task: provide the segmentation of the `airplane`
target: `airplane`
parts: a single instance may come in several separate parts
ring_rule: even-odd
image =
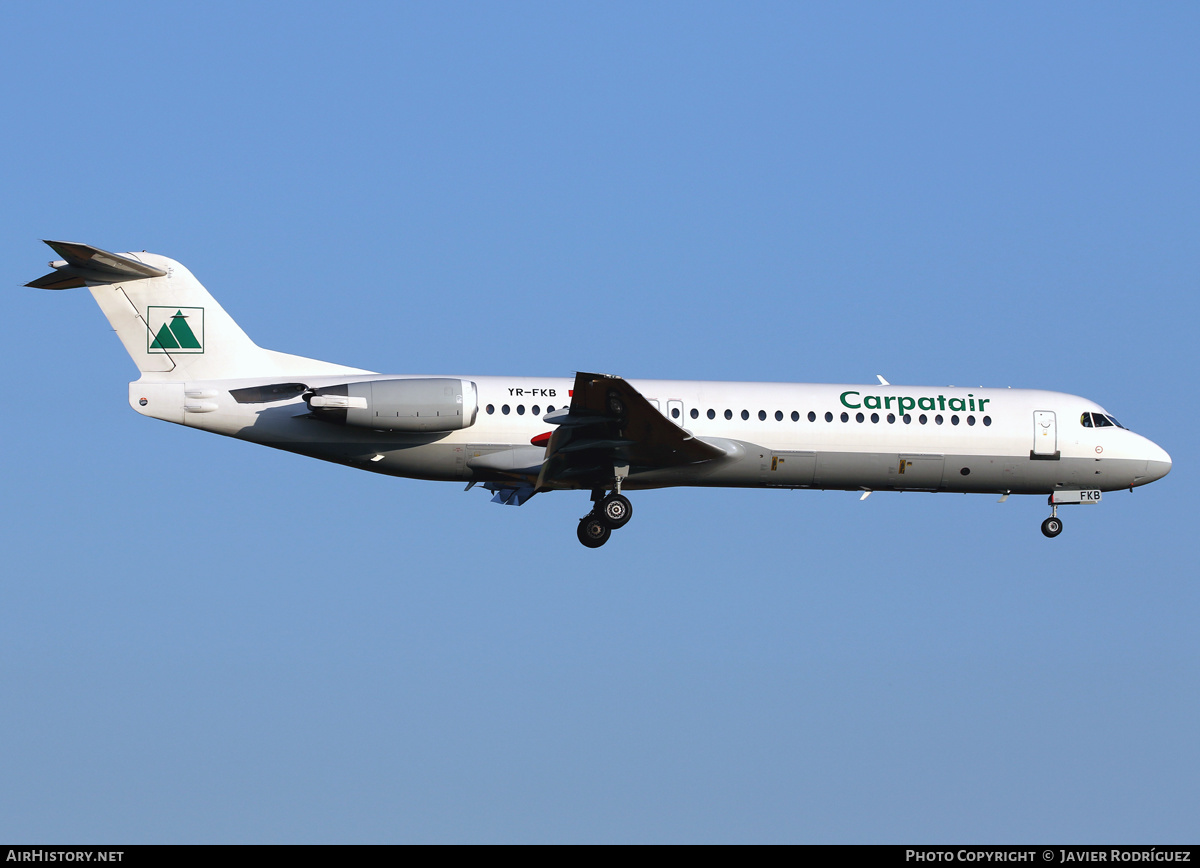
[[[1051,514],[1040,527],[1048,539],[1062,533],[1059,505],[1098,503],[1102,492],[1142,486],[1165,476],[1172,468],[1169,454],[1088,399],[1056,392],[1019,389],[895,386],[881,377],[872,385],[640,380],[587,371],[561,377],[387,375],[264,349],[256,345],[184,266],[169,258],[144,252],[111,253],[87,244],[45,241],[62,259],[50,262],[51,272],[26,286],[54,290],[87,286],[142,375],[128,386],[130,407],[143,415],[381,474],[482,485],[498,503],[519,506],[538,493],[557,490],[589,490],[593,508],[578,522],[577,537],[588,548],[600,547],[632,517],[632,504],[623,492],[674,486],[847,490],[866,498],[874,491],[959,492],[1047,496]]]

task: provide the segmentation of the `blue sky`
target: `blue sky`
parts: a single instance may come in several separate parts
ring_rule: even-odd
[[[0,582],[0,839],[55,842],[776,841],[821,842],[1195,841],[1200,806],[1198,570],[1188,444],[1195,442],[1200,201],[1200,11],[1187,4],[358,4],[116,4],[24,3],[1,15],[0,273],[9,287],[0,346],[9,376],[3,435],[5,577]],[[1063,536],[1043,539],[1041,499],[976,496],[677,490],[637,494],[635,520],[600,551],[584,550],[573,533],[587,496],[555,493],[513,510],[457,485],[381,478],[137,417],[124,403],[134,368],[86,293],[22,290],[52,256],[40,237],[158,252],[184,262],[260,345],[386,372],[551,375],[598,369],[634,377],[977,385],[1048,388],[1088,396],[1173,454],[1170,477],[1065,515]]]

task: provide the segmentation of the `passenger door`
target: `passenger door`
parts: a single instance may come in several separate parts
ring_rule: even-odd
[[[1057,457],[1058,451],[1057,446],[1056,419],[1054,411],[1034,411],[1034,444],[1032,450],[1033,456],[1050,458]]]

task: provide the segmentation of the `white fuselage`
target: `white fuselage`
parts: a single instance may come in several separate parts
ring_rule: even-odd
[[[1017,389],[634,380],[629,382],[668,418],[697,437],[720,445],[727,458],[693,466],[631,471],[623,486],[632,489],[677,485],[1025,493],[1048,493],[1061,489],[1113,490],[1149,483],[1170,470],[1169,455],[1150,440],[1120,427],[1083,427],[1082,414],[1106,412],[1092,401],[1063,393]],[[479,396],[475,424],[449,433],[409,434],[336,426],[309,417],[302,398],[268,405],[237,404],[228,390],[260,383],[256,380],[225,380],[186,384],[186,392],[203,399],[184,399],[184,413],[171,421],[381,473],[429,479],[479,481],[513,479],[512,470],[536,466],[544,450],[530,441],[554,429],[542,416],[569,405],[572,380],[565,378],[471,377]],[[165,418],[138,400],[149,383],[130,386],[131,405],[141,413]],[[346,375],[307,378],[307,385],[316,387],[346,382]],[[395,379],[363,372],[356,380]]]

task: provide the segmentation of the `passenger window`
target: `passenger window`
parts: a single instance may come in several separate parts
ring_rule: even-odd
[[[707,418],[711,420],[715,418],[715,411],[712,409],[708,409],[707,414]]]
[[[731,420],[733,416],[732,412],[729,408],[724,411],[724,416],[726,420]]]
[[[871,415],[871,419],[872,423],[878,423],[879,421],[879,417],[878,413],[872,413]]]
[[[864,422],[865,416],[864,418],[864,413],[860,412],[856,414],[856,421],[860,423]]]
[[[680,411],[678,407],[673,407],[671,410],[671,415],[673,419],[678,419],[680,415]]]
[[[911,424],[912,420],[911,414],[904,414],[903,418],[904,424]]]
[[[510,406],[506,404],[501,407],[503,415],[508,415],[510,412]]]
[[[976,418],[972,415],[967,416],[967,422],[969,426],[974,426],[976,422]]]
[[[539,405],[533,405],[531,409],[531,414],[537,416],[535,415],[540,415],[540,409]]]
[[[699,410],[693,407],[690,411],[690,415],[692,419],[697,419],[699,416]]]
[[[840,418],[843,423],[849,422],[849,414],[843,411],[840,415]]]
[[[896,418],[894,414],[890,413],[889,413],[887,417],[887,420],[889,424],[893,424],[894,423]]]
[[[939,414],[935,416],[935,420],[936,424],[941,425],[942,425],[944,421],[942,416]]]
[[[766,411],[760,410],[758,413],[758,417],[760,421],[765,421],[767,417]]]
[[[983,416],[983,424],[986,426],[990,426],[992,421],[990,416]]]
[[[555,410],[555,406],[551,405],[547,407],[547,413],[553,413]]]
[[[953,425],[957,426],[960,420],[958,415],[956,414],[951,416],[951,421]]]
[[[810,410],[807,416],[809,422],[815,422],[816,418],[816,413]],[[793,419],[797,419],[797,414],[793,412]]]
[[[825,422],[833,422],[833,414],[830,412],[825,412]]]
[[[487,414],[491,415],[495,413],[495,408],[493,404],[488,404],[486,408]]]
[[[516,409],[518,415],[524,415],[525,411],[525,408],[523,404],[519,404]]]
[[[918,419],[919,423],[923,425],[927,424],[928,419],[925,414],[921,414]]]
[[[749,416],[749,412],[744,409],[741,412],[741,417],[743,421],[748,420]]]
[[[783,421],[784,416],[782,411],[776,411],[775,416],[776,421]]]

